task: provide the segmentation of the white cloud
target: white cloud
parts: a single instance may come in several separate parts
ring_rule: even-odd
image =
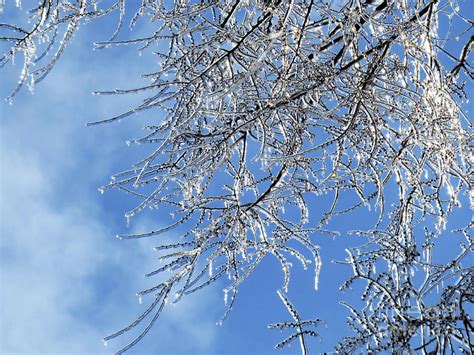
[[[102,207],[96,201],[96,184],[107,180],[107,174],[113,173],[119,164],[126,168],[121,160],[120,138],[126,136],[123,128],[115,126],[108,130],[86,129],[83,124],[113,110],[116,104],[106,100],[91,101],[91,86],[100,81],[106,82],[108,73],[104,73],[92,64],[89,72],[79,63],[88,59],[82,44],[71,49],[77,52],[62,58],[63,62],[37,90],[35,96],[19,95],[12,108],[2,107],[0,154],[0,278],[0,353],[89,353],[110,352],[131,338],[123,337],[105,348],[100,339],[134,319],[146,305],[139,305],[133,294],[143,285],[142,275],[153,268],[157,256],[151,250],[151,241],[123,242],[113,237],[121,226],[113,225],[113,218],[122,210],[115,200]],[[215,340],[215,315],[208,311],[216,300],[208,292],[184,300],[173,309],[167,309],[149,336],[136,348],[138,352],[190,353],[211,351]],[[129,73],[125,72],[118,80],[125,82]],[[131,102],[121,99],[121,106],[129,106]],[[94,102],[94,107],[83,104]]]
[[[108,349],[103,347],[100,338],[134,318],[144,306],[137,305],[133,294],[142,285],[135,279],[153,268],[156,258],[149,242],[124,242],[113,238],[114,228],[101,221],[102,212],[87,199],[72,190],[57,190],[50,182],[60,179],[61,175],[72,175],[61,162],[56,163],[48,159],[48,145],[28,145],[14,144],[11,139],[3,138],[1,148],[2,181],[1,186],[1,309],[1,353],[45,353],[94,352],[109,351],[115,348],[113,341]],[[209,351],[214,339],[215,321],[206,309],[214,301],[209,295],[199,296],[186,300],[174,309],[166,312],[151,336],[140,349],[166,349],[173,352]],[[79,156],[80,152],[70,151],[66,135],[62,142],[54,143],[64,152]],[[88,183],[86,173],[75,184]],[[109,289],[119,284],[119,289]],[[123,343],[127,336],[116,343]],[[187,342],[176,341],[177,337]],[[95,311],[94,319],[89,318]],[[57,203],[62,198],[63,204]]]
[[[42,170],[41,162],[1,147],[2,177],[1,192],[2,198],[1,211],[2,221],[1,232],[2,236],[1,243],[2,260],[1,273],[2,317],[1,315],[2,352],[59,352],[69,348],[73,351],[81,351],[89,344],[71,343],[69,339],[62,335],[68,329],[77,328],[71,309],[87,305],[92,293],[91,285],[84,281],[92,274],[97,266],[106,256],[103,251],[95,247],[98,243],[94,238],[108,233],[102,225],[81,211],[81,206],[60,211],[51,206],[48,196],[48,177]],[[94,329],[86,329],[80,337],[90,339]]]

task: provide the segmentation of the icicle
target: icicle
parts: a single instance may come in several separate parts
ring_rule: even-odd
[[[31,94],[34,94],[35,83],[35,79],[34,76],[31,76],[30,82],[28,86],[28,88]]]
[[[455,195],[455,193],[451,184],[448,183],[447,186],[447,191],[450,198],[450,199],[454,199]]]
[[[213,259],[210,259],[209,262],[208,268],[209,276],[212,277],[213,275]]]
[[[228,289],[225,289],[223,290],[224,294],[224,304],[227,305],[228,299]]]

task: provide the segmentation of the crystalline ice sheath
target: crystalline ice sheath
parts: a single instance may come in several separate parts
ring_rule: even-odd
[[[462,208],[472,208],[472,126],[466,111],[473,70],[471,53],[474,41],[472,22],[464,14],[462,2],[441,0],[356,0],[336,1],[304,0],[142,1],[136,9],[124,1],[42,1],[28,13],[28,27],[0,23],[0,39],[9,45],[0,58],[0,68],[15,60],[22,65],[19,81],[8,98],[10,102],[25,84],[32,90],[52,70],[80,25],[107,15],[118,17],[109,39],[95,42],[95,49],[119,47],[153,52],[159,64],[144,73],[144,85],[132,88],[112,88],[97,95],[147,94],[143,102],[121,114],[93,122],[89,126],[136,119],[142,112],[153,110],[160,119],[146,127],[143,138],[127,140],[127,145],[147,144],[153,148],[127,171],[120,172],[98,190],[120,189],[140,200],[126,215],[128,221],[147,207],[160,210],[172,209],[170,219],[158,229],[139,234],[119,234],[120,239],[152,238],[179,229],[180,239],[157,246],[162,264],[146,275],[152,278],[162,274],[164,280],[138,294],[149,306],[132,324],[105,338],[105,342],[138,327],[140,334],[117,353],[130,349],[149,331],[166,305],[170,293],[177,295],[173,303],[215,282],[224,287],[225,319],[233,307],[239,288],[265,257],[274,257],[281,266],[283,291],[291,284],[291,271],[295,261],[314,273],[314,285],[317,289],[324,253],[317,248],[319,235],[338,236],[337,219],[342,216],[358,227],[352,216],[361,211],[376,220],[369,229],[352,231],[361,244],[346,249],[347,259],[339,262],[353,272],[340,288],[347,291],[355,283],[365,286],[361,297],[365,305],[362,310],[344,302],[353,335],[342,339],[335,349],[339,353],[419,352],[423,353],[470,352],[474,340],[468,304],[473,302],[472,224],[451,228],[452,214]],[[302,326],[317,324],[302,322],[283,292],[278,293],[296,323],[284,323],[296,330],[281,346],[299,338],[303,354],[307,352],[303,334],[318,335]],[[139,23],[149,30],[145,36],[130,38],[122,35],[127,20],[132,29]],[[439,240],[450,240],[451,261],[439,263]],[[331,201],[321,217],[311,211],[309,200]]]

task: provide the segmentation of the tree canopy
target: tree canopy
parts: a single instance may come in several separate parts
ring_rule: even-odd
[[[28,12],[29,24],[0,23],[0,40],[8,45],[0,60],[0,68],[13,60],[22,61],[23,69],[8,101],[25,85],[31,88],[48,75],[81,25],[105,16],[116,16],[118,24],[108,40],[93,44],[99,49],[117,46],[135,46],[138,51],[153,50],[158,63],[142,76],[148,81],[144,86],[95,92],[99,95],[148,94],[141,104],[119,115],[89,124],[113,123],[150,109],[160,113],[155,124],[146,126],[146,135],[128,143],[152,145],[153,151],[125,171],[117,173],[99,190],[119,189],[140,199],[138,205],[124,215],[128,220],[146,208],[170,210],[169,225],[143,234],[118,235],[123,239],[153,237],[176,228],[187,229],[180,240],[157,247],[166,263],[145,276],[170,273],[153,287],[137,293],[140,298],[152,294],[150,303],[142,315],[127,327],[104,338],[109,340],[141,325],[143,331],[118,353],[133,347],[152,327],[171,296],[174,302],[217,281],[225,282],[226,318],[235,301],[239,287],[265,257],[272,255],[280,262],[284,275],[280,296],[293,318],[291,322],[271,324],[272,329],[295,328],[295,333],[276,346],[280,347],[299,339],[303,354],[308,351],[303,337],[318,334],[303,327],[317,325],[321,319],[303,321],[285,294],[291,279],[292,260],[313,272],[316,289],[324,255],[318,250],[318,234],[339,235],[330,220],[363,208],[374,219],[370,229],[353,231],[361,240],[360,246],[347,248],[347,259],[339,262],[352,269],[352,275],[340,288],[344,291],[357,281],[365,285],[362,310],[345,303],[350,313],[347,321],[354,334],[341,340],[335,350],[341,353],[389,351],[435,353],[473,350],[473,323],[467,307],[474,300],[473,243],[469,224],[450,232],[445,228],[454,210],[474,206],[473,182],[472,125],[465,110],[473,77],[470,56],[474,41],[471,19],[467,18],[456,1],[424,0],[353,0],[337,1],[303,0],[142,1],[128,26],[147,21],[148,35],[130,38],[122,34],[129,8],[125,0],[107,1],[86,0],[74,1],[44,0]],[[450,244],[456,256],[448,263],[436,262],[437,240],[460,234],[464,242]],[[308,208],[308,199],[327,195],[333,200],[320,217]]]

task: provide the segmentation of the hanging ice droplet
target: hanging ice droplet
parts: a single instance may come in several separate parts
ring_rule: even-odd
[[[227,305],[228,299],[228,290],[226,289],[223,290],[224,294],[224,304]]]
[[[139,294],[138,297],[138,303],[141,304],[142,304],[143,300],[142,297],[143,296]]]
[[[218,320],[220,321],[216,322],[217,327],[218,326],[222,326],[223,324],[222,320]]]
[[[103,340],[103,345],[106,346],[107,346],[108,343],[107,340],[103,339],[102,342]]]
[[[211,260],[213,259],[209,260],[208,270],[210,278],[211,277],[213,276],[213,260]]]
[[[99,187],[101,188],[98,188],[98,191],[102,194],[104,194],[105,189],[103,187]]]
[[[31,76],[31,78],[30,82],[28,86],[28,90],[29,90],[31,94],[34,94],[35,81],[34,76]]]
[[[455,195],[454,189],[453,189],[452,185],[448,183],[447,186],[447,192],[450,198],[451,198],[452,200]]]

